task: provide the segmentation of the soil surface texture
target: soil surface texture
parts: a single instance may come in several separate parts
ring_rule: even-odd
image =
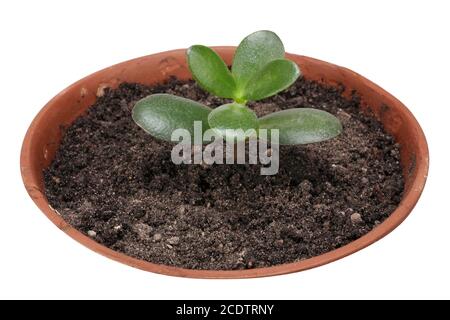
[[[337,116],[343,123],[344,131],[340,136],[325,142],[307,145],[281,147],[279,174],[271,176],[261,176],[259,165],[176,165],[171,162],[171,144],[154,139],[135,124],[131,117],[131,109],[137,100],[154,93],[169,93],[199,101],[214,108],[228,101],[210,96],[194,83],[172,79],[166,83],[151,87],[139,84],[122,83],[118,89],[106,89],[86,114],[79,118],[69,127],[64,129],[64,137],[53,162],[44,173],[46,194],[51,205],[71,225],[106,246],[134,257],[156,263],[186,268],[226,270],[265,267],[307,259],[340,247],[364,235],[388,217],[400,202],[403,190],[403,181],[400,164],[399,146],[374,118],[359,111],[360,101],[355,93],[351,99],[342,98],[343,88],[327,87],[318,83],[300,79],[291,87],[278,95],[249,105],[260,116],[288,108],[309,107],[325,110]]]

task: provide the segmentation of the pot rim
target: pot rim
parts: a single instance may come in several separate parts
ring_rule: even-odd
[[[375,91],[379,92],[395,102],[391,107],[404,114],[411,129],[415,131],[418,140],[414,142],[417,146],[421,155],[415,164],[416,168],[416,173],[410,186],[405,192],[400,203],[391,215],[380,224],[363,236],[339,248],[317,256],[303,260],[269,267],[241,270],[200,270],[188,269],[153,263],[134,258],[106,247],[80,232],[67,223],[63,219],[49,204],[44,194],[39,187],[39,182],[32,172],[32,146],[35,138],[40,134],[38,129],[40,124],[44,121],[52,104],[73,88],[83,84],[86,80],[110,69],[121,67],[138,61],[142,59],[158,55],[163,56],[169,56],[187,49],[176,49],[133,59],[113,65],[91,74],[79,80],[60,92],[43,107],[33,120],[28,129],[23,141],[20,159],[21,174],[26,189],[32,199],[45,215],[59,228],[75,240],[92,250],[114,260],[142,270],[173,276],[197,278],[251,278],[287,274],[317,267],[340,259],[356,252],[379,240],[396,228],[411,212],[418,200],[423,190],[427,178],[429,162],[429,153],[426,138],[419,124],[411,112],[397,99],[380,87],[357,73],[346,68],[313,58],[292,54],[286,54],[287,58],[298,59],[304,59],[321,63],[343,70],[350,73]],[[220,54],[226,52],[234,51],[236,47],[224,46],[211,47]]]

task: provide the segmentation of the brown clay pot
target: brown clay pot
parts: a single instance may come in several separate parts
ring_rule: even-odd
[[[92,74],[68,87],[51,100],[39,113],[30,125],[24,140],[21,153],[21,172],[26,189],[35,203],[55,225],[74,239],[91,249],[112,259],[143,270],[174,276],[201,278],[244,278],[270,276],[300,271],[319,266],[349,255],[371,244],[386,235],[400,224],[408,215],[415,205],[423,189],[427,177],[429,157],[427,143],[421,128],[411,112],[398,100],[380,87],[351,70],[311,58],[287,53],[288,58],[294,61],[300,66],[305,78],[320,81],[330,85],[344,84],[348,95],[353,89],[361,96],[363,109],[370,107],[376,116],[401,145],[401,161],[405,183],[405,190],[402,201],[389,218],[362,237],[336,250],[302,261],[264,268],[232,271],[192,270],[156,264],[133,258],[112,250],[96,242],[67,224],[59,214],[51,208],[44,194],[43,171],[51,162],[60,143],[62,126],[67,126],[85,111],[96,99],[97,92],[105,87],[116,87],[122,82],[136,82],[150,85],[166,80],[169,76],[174,75],[182,79],[189,79],[191,75],[186,65],[185,50],[181,49],[150,55],[121,63]],[[216,47],[215,49],[230,65],[235,47]]]

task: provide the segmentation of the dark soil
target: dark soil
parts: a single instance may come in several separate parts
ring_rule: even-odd
[[[154,87],[125,83],[115,90],[107,90],[88,111],[66,130],[64,138],[54,161],[45,172],[46,194],[51,205],[73,226],[102,244],[128,255],[156,263],[194,269],[239,269],[271,266],[300,260],[319,255],[344,245],[364,235],[390,215],[400,201],[403,189],[403,181],[399,160],[399,147],[376,120],[359,112],[359,100],[355,95],[350,101],[341,97],[342,89],[331,88],[302,79],[286,91],[274,97],[250,105],[260,116],[275,111],[297,107],[312,107],[322,109],[337,115],[343,123],[344,132],[336,138],[322,143],[299,146],[286,146],[281,148],[279,174],[272,176],[261,176],[259,165],[174,165],[170,158],[171,145],[154,139],[134,124],[129,113],[138,99],[153,93],[165,92],[197,100],[214,107],[222,104],[224,100],[209,96],[192,82],[183,82],[173,79],[168,83]]]

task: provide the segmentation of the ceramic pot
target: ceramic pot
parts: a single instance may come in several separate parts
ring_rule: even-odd
[[[416,204],[423,189],[427,177],[429,156],[426,139],[419,124],[409,110],[398,100],[380,87],[358,74],[348,69],[319,60],[299,55],[287,54],[287,58],[296,62],[300,67],[305,78],[336,86],[342,83],[346,89],[344,95],[349,95],[353,89],[361,96],[361,108],[366,110],[369,105],[375,117],[382,122],[386,130],[395,137],[396,141],[401,144],[401,162],[405,184],[405,188],[402,200],[396,209],[386,220],[362,237],[340,248],[306,260],[271,267],[242,270],[219,271],[213,270],[192,270],[156,264],[133,258],[103,246],[66,223],[60,215],[51,208],[44,194],[43,170],[51,163],[61,139],[61,128],[68,126],[90,106],[94,103],[98,92],[107,87],[116,87],[122,82],[136,82],[149,85],[164,81],[173,75],[181,79],[189,79],[191,75],[186,65],[185,48],[146,56],[121,63],[97,72],[82,79],[65,89],[48,102],[35,118],[27,131],[23,144],[20,161],[23,180],[28,193],[39,208],[54,224],[72,238],[96,252],[115,260],[143,270],[175,276],[202,278],[245,278],[277,275],[300,271],[319,266],[347,256],[375,242],[396,228],[408,215]],[[235,47],[214,47],[228,64],[232,63]]]

